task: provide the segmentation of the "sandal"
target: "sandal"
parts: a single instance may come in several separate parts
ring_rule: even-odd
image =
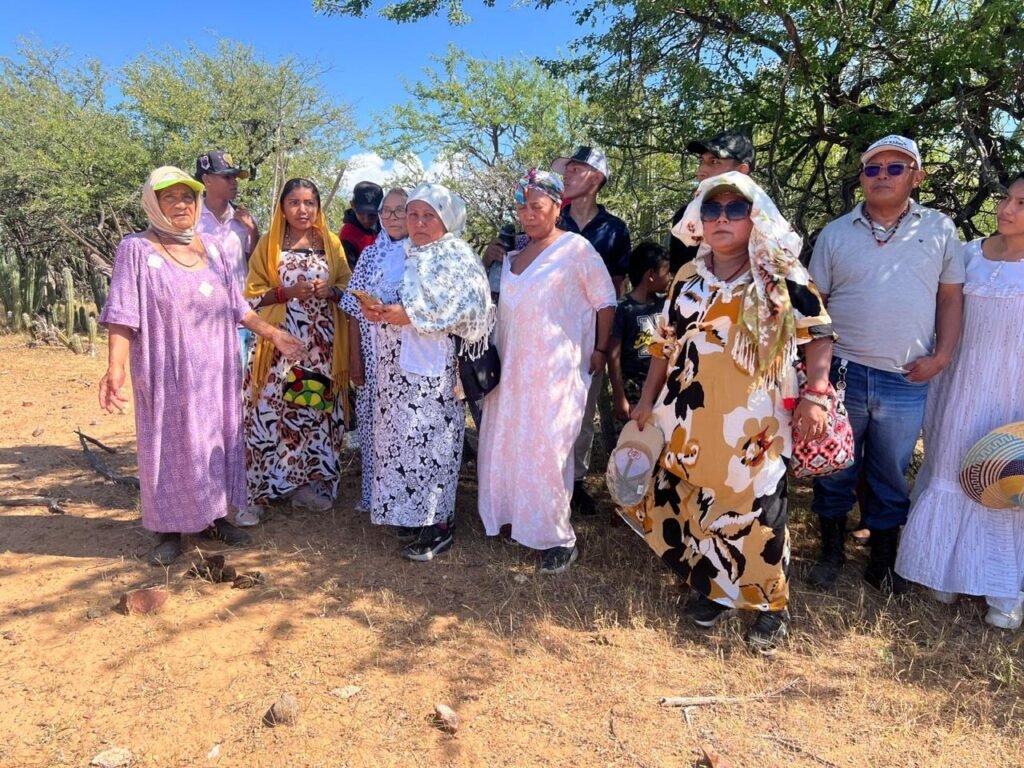
[[[156,566],[165,566],[170,564],[182,554],[183,550],[180,533],[159,533],[157,537],[156,543],[147,555],[147,560],[149,564]]]

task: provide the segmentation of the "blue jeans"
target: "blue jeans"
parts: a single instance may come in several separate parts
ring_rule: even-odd
[[[921,432],[929,384],[909,382],[903,374],[875,369],[849,361],[847,365],[845,403],[854,434],[856,461],[851,468],[814,480],[812,511],[826,519],[846,516],[856,501],[858,480],[863,470],[866,482],[866,509],[861,510],[862,526],[875,530],[886,530],[902,526],[906,521],[910,504],[907,472],[915,445]],[[841,360],[833,358],[830,379],[836,384]]]

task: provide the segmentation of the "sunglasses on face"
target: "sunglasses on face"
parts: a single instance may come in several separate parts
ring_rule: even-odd
[[[406,207],[394,207],[396,208],[383,207],[380,211],[381,218],[392,218],[401,219],[406,218]]]
[[[878,177],[884,168],[887,176],[893,177],[897,177],[903,174],[907,170],[915,170],[914,163],[896,162],[884,164],[867,164],[862,167],[862,171],[865,177],[872,178]]]
[[[721,218],[723,210],[727,219],[731,221],[737,221],[742,220],[748,217],[752,209],[752,204],[746,200],[732,200],[727,203],[715,202],[707,202],[702,204],[700,208],[700,214],[701,220],[705,222],[716,221]]]

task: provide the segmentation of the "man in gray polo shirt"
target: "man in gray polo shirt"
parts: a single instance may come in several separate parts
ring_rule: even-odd
[[[815,480],[812,510],[820,517],[822,554],[807,576],[811,584],[823,589],[834,585],[844,561],[846,517],[855,502],[858,478],[863,471],[867,489],[861,522],[871,531],[869,563],[863,577],[879,590],[904,591],[906,586],[894,571],[899,531],[906,520],[909,504],[907,470],[922,424],[929,381],[948,364],[960,334],[963,306],[962,286],[966,271],[954,222],[942,213],[919,205],[910,196],[925,176],[916,142],[893,134],[873,143],[861,158],[860,182],[865,200],[851,212],[828,224],[817,239],[810,265],[811,274],[827,305],[838,339],[834,347],[831,377],[833,384],[845,383],[845,401],[855,436],[856,464],[844,471]]]

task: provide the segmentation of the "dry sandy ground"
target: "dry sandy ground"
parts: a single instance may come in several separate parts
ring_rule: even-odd
[[[115,746],[131,749],[139,766],[702,766],[700,743],[712,747],[737,766],[1023,766],[1024,639],[985,628],[977,601],[935,607],[922,596],[892,603],[862,588],[854,562],[836,595],[812,594],[798,579],[811,551],[802,520],[797,520],[792,641],[773,659],[751,657],[742,646],[743,618],[707,634],[688,627],[678,617],[686,596],[629,530],[609,525],[609,512],[578,525],[584,556],[562,577],[538,577],[533,553],[485,538],[474,512],[475,482],[466,474],[460,496],[461,526],[452,552],[429,565],[403,562],[393,537],[353,511],[359,464],[350,460],[339,504],[325,515],[280,509],[256,534],[256,547],[225,555],[238,570],[262,570],[267,584],[246,591],[185,578],[189,557],[169,569],[151,568],[136,558],[149,544],[137,521],[137,494],[94,475],[77,444],[75,426],[122,450],[103,459],[118,470],[133,471],[134,425],[131,418],[101,415],[94,397],[103,362],[56,349],[27,349],[24,337],[0,337],[0,497],[41,493],[68,499],[66,516],[35,508],[0,508],[0,685],[5,701],[0,723],[0,766],[87,766],[95,754]],[[159,614],[125,616],[113,609],[125,589],[163,585],[172,595]],[[742,696],[791,686],[775,699],[679,709],[658,706],[658,696]],[[285,691],[296,695],[302,710],[296,725],[268,728],[260,722],[265,710]],[[430,723],[435,702],[452,705],[463,721],[456,736],[443,733]],[[806,504],[806,491],[794,489],[795,506]],[[348,699],[336,694],[350,685],[360,690]]]

